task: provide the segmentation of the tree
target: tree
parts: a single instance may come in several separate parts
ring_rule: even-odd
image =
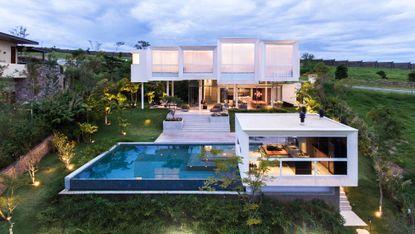
[[[120,92],[124,92],[128,94],[130,98],[130,103],[128,104],[132,107],[133,105],[134,107],[137,106],[137,103],[139,86],[140,85],[132,83],[129,78],[124,78],[118,82]]]
[[[25,38],[30,35],[27,32],[27,28],[23,26],[16,26],[16,27],[9,31],[12,35],[19,37]]]
[[[380,76],[381,79],[387,79],[387,77],[386,73],[382,70],[379,71],[375,73]]]
[[[139,50],[143,49],[147,49],[146,48],[152,45],[148,42],[146,41],[138,41],[137,44],[134,45],[135,48]]]
[[[98,131],[98,126],[88,123],[78,123],[82,134],[85,142],[89,143],[93,143],[92,136],[92,135]],[[87,141],[85,140],[88,139]]]
[[[309,53],[304,53],[301,57],[302,62],[301,67],[301,74],[307,73],[312,71],[314,66],[315,66],[316,62],[314,60],[315,56],[313,54]]]
[[[368,117],[372,122],[374,133],[374,140],[372,146],[372,151],[371,155],[374,161],[374,168],[376,172],[378,179],[378,184],[380,197],[379,202],[379,212],[380,217],[383,213],[383,186],[387,179],[387,171],[388,169],[385,160],[385,154],[389,149],[391,144],[387,144],[392,141],[396,141],[401,137],[402,133],[402,127],[400,123],[396,118],[394,114],[391,109],[381,106],[373,108],[368,114]]]
[[[415,82],[415,71],[413,71],[409,73],[408,76],[408,81],[413,82]]]
[[[75,142],[68,139],[64,134],[60,133],[54,133],[52,138],[52,142],[56,149],[58,154],[59,159],[64,163],[65,167],[70,171],[73,167],[71,163],[75,155],[75,148],[76,144]]]
[[[126,135],[127,133],[126,128],[127,130],[127,128],[130,124],[126,118],[119,117],[118,120],[118,125],[120,129],[120,131],[122,135]]]
[[[1,194],[0,201],[0,218],[1,218],[9,223],[9,234],[13,234],[13,228],[14,224],[12,221],[13,213],[17,206],[17,200],[15,196],[15,191],[20,185],[20,183],[16,180],[15,175],[15,171],[10,175],[4,174],[0,175],[0,183],[4,185],[7,189]]]
[[[115,43],[116,51],[118,51],[119,47],[123,46],[124,44],[125,46],[125,42],[121,41],[119,41]]]
[[[348,77],[348,70],[347,66],[344,65],[340,65],[336,67],[335,75],[335,79],[339,79],[337,80],[343,79]]]
[[[32,185],[37,186],[38,186],[39,182],[36,181],[36,173],[38,170],[38,165],[37,167],[38,161],[38,160],[34,158],[30,158],[26,163],[26,169],[31,180]]]

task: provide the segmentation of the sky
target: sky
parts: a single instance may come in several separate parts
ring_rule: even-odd
[[[29,34],[27,38],[40,42],[40,45],[48,47],[94,49],[97,43],[101,43],[101,50],[130,51],[138,40],[145,40],[156,46],[183,45],[215,45],[218,37],[243,37],[280,40],[291,39],[299,41],[301,53],[312,53],[317,58],[347,60],[415,62],[415,0],[274,0],[265,1],[245,0],[162,0],[158,1],[148,0],[143,1],[133,0],[0,0],[0,32],[7,32],[19,25],[26,27]],[[115,43],[121,41],[126,43],[117,49]]]

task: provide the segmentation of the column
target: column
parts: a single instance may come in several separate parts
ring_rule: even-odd
[[[268,86],[266,81],[265,83],[265,100],[266,106],[268,103]]]
[[[202,109],[202,103],[201,105],[202,99],[202,80],[199,80],[198,86],[199,84],[198,97],[198,101],[199,111],[203,110]]]
[[[144,82],[141,82],[141,109],[144,109]]]
[[[220,97],[221,98],[220,92],[220,88],[221,87],[217,86],[217,103],[221,103]]]
[[[166,95],[169,96],[170,96],[169,91],[169,81],[166,81]]]
[[[238,89],[235,83],[234,87],[234,91],[235,93],[234,97],[235,101],[234,99],[235,104],[235,108],[238,108],[239,104],[238,106],[239,102],[238,98],[239,100],[238,95]]]
[[[172,81],[171,87],[171,91],[173,97],[174,95],[174,81]]]

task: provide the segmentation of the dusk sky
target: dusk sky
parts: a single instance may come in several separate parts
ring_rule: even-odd
[[[128,52],[138,40],[147,40],[153,45],[214,45],[218,37],[249,37],[265,39],[294,39],[299,41],[301,52],[313,53],[317,58],[336,59],[415,62],[415,0],[396,0],[392,1],[380,0],[363,1],[359,0],[332,1],[328,0],[308,0],[304,1],[292,0],[257,1],[249,0],[173,0],[169,1],[105,0],[0,0],[0,32],[7,33],[16,26],[21,25],[27,28],[30,39],[39,41],[41,46],[65,48],[78,48],[87,49],[90,45],[88,40],[100,42],[103,50],[115,50],[115,42],[122,41],[127,44],[119,49]]]

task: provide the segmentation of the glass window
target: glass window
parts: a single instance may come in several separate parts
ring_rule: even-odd
[[[152,56],[153,72],[168,73],[178,73],[179,55],[177,50],[153,50],[152,52]]]
[[[184,72],[205,73],[212,73],[213,71],[213,51],[192,51],[188,50],[190,51],[184,51]]]
[[[255,44],[249,43],[223,43],[221,46],[221,71],[225,73],[253,73],[255,69],[254,65],[255,63]]]

